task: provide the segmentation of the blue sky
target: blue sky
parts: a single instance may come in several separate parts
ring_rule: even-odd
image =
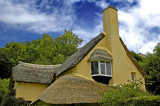
[[[84,40],[81,46],[103,31],[103,24],[102,13],[103,9],[110,5],[115,6],[118,10],[119,26],[120,36],[129,49],[134,51],[144,53],[148,52],[152,52],[153,49],[160,40],[160,5],[159,7],[160,1],[158,0],[0,0],[0,47],[4,47],[5,44],[12,41],[21,42],[35,40],[39,38],[37,37],[42,37],[43,33],[49,33],[54,39],[58,35],[63,35],[64,29],[71,30],[81,38]]]

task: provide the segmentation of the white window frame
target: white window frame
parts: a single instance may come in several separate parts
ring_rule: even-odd
[[[91,76],[103,76],[112,77],[112,66],[111,61],[106,61],[102,61],[103,63],[104,62],[105,68],[105,74],[102,74],[101,71],[101,64],[104,64],[102,63],[101,63],[101,61],[98,61],[98,73],[100,74],[96,74],[92,75],[91,64],[90,65],[90,72]],[[107,75],[106,64],[107,62],[110,63],[111,69],[111,75]],[[90,61],[93,62],[95,61]]]

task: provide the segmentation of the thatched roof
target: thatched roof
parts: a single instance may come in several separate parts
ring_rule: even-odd
[[[31,64],[22,62],[18,62],[20,63],[12,69],[13,81],[18,81],[29,82],[38,83],[47,84],[51,84],[52,80],[53,80],[53,76],[57,68],[61,66],[61,64],[57,65],[45,65]]]
[[[35,102],[42,101],[48,104],[68,104],[85,103],[97,103],[101,101],[102,99],[100,93],[110,88],[109,86],[95,82],[95,81],[88,80],[79,76],[70,75],[66,75],[61,77],[49,86],[36,100],[31,103],[37,104]]]
[[[112,60],[112,56],[106,51],[101,49],[95,49],[90,56],[88,60],[90,61],[93,60]]]
[[[105,35],[102,33],[100,34],[94,38],[85,45],[74,54],[67,60],[62,64],[62,66],[57,69],[56,73],[57,77],[58,75],[63,73],[73,67],[77,65],[90,51],[99,41],[103,39]]]

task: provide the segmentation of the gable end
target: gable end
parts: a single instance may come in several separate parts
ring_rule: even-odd
[[[119,38],[122,45],[125,50],[125,51],[127,55],[135,66],[136,66],[139,71],[146,80],[147,78],[146,73],[144,71],[141,67],[133,57],[130,53],[129,51],[125,45],[121,38]]]

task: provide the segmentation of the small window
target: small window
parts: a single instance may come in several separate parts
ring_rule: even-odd
[[[133,71],[131,74],[132,81],[135,82],[135,73]]]
[[[111,63],[110,62],[100,61],[94,61],[92,62],[91,63],[91,75],[94,76],[105,76],[112,77]]]

